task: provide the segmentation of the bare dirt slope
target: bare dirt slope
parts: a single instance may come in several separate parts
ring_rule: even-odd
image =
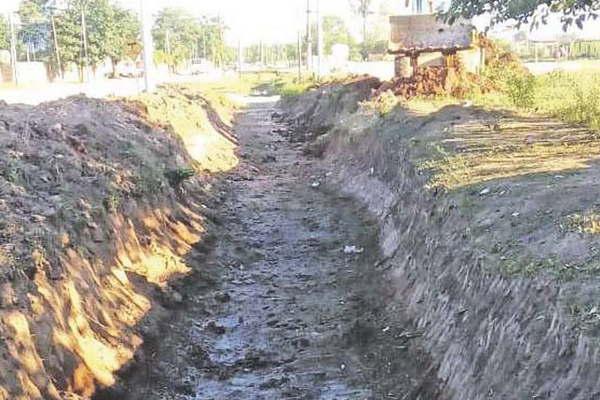
[[[598,137],[587,130],[545,118],[455,105],[417,108],[400,105],[386,114],[380,114],[367,107],[338,111],[339,98],[352,98],[354,87],[335,87],[336,97],[326,96],[331,89],[286,101],[287,117],[298,126],[297,140],[306,140],[305,131],[322,132],[336,113],[340,122],[306,147],[311,153],[324,154],[323,167],[331,171],[327,184],[362,201],[380,222],[379,244],[385,260],[379,266],[388,271],[383,280],[395,295],[387,298],[382,313],[393,318],[399,306],[423,332],[423,345],[436,367],[435,373],[449,397],[456,399],[596,399],[600,394],[598,378],[600,315],[598,311],[599,225],[597,191],[600,178]],[[318,106],[327,118],[303,114]]]
[[[194,245],[204,240],[210,227],[210,211],[206,205],[212,196],[210,188],[211,176],[205,173],[217,157],[221,166],[235,165],[234,145],[211,124],[202,105],[195,109],[196,120],[188,123],[205,142],[203,157],[192,158],[169,121],[160,126],[151,121],[141,108],[119,102],[73,97],[66,100],[35,106],[0,104],[0,399],[57,399],[91,395],[97,386],[113,385],[115,372],[132,358],[145,330],[152,331],[156,318],[165,310],[161,307],[181,297],[170,286],[171,280],[191,272],[185,257],[194,258]],[[160,93],[164,103],[176,107],[191,109],[191,101],[182,95]]]
[[[398,320],[390,321],[380,311],[385,290],[373,265],[379,260],[376,228],[366,212],[349,199],[323,189],[326,172],[302,155],[300,146],[290,142],[286,125],[272,122],[273,104],[256,103],[237,117],[236,132],[240,139],[242,163],[219,188],[224,199],[219,212],[218,239],[200,267],[200,272],[177,289],[184,296],[184,303],[143,348],[136,366],[123,374],[120,384],[96,399],[213,399],[217,400],[264,399],[441,399],[428,360],[420,350],[420,332],[411,325]],[[344,254],[347,245],[363,251],[359,254]]]

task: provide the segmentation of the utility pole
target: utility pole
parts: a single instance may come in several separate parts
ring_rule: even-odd
[[[12,13],[9,13],[9,27],[10,31],[11,63],[13,79],[14,84],[18,86],[18,76],[17,63],[16,40],[16,36],[13,18]]]
[[[88,49],[87,32],[85,12],[85,4],[83,4],[81,10],[81,31],[83,46],[84,65],[84,69],[82,77],[85,82],[88,78],[89,66]]]
[[[320,80],[322,74],[323,44],[323,33],[322,20],[320,10],[320,0],[317,0],[316,12],[317,22],[317,51],[318,55],[317,72],[317,76]]]
[[[264,65],[265,63],[265,59],[264,48],[262,40],[259,43],[259,51],[260,55],[259,56],[260,60],[260,64]]]
[[[153,43],[151,30],[150,15],[148,11],[144,6],[144,0],[140,0],[140,9],[141,27],[143,47],[144,78],[144,80],[146,93],[154,90],[154,83],[152,79],[153,53]]]
[[[298,71],[298,80],[301,81],[302,79],[302,35],[299,29],[298,33],[297,46],[297,51]]]
[[[168,68],[168,74],[172,74],[170,73],[175,71],[171,71],[172,66],[169,64],[172,62],[171,55],[170,36],[170,29],[167,28],[165,34],[165,51],[168,56],[169,63]]]
[[[240,79],[241,79],[242,75],[243,55],[242,52],[242,47],[241,40],[239,40],[238,43],[238,71]]]
[[[312,52],[312,38],[311,21],[311,17],[310,0],[307,0],[307,12],[306,10],[307,16],[307,68],[309,71],[312,70],[313,65]]]
[[[51,22],[53,34],[55,52],[57,63],[59,76],[64,79],[62,66],[58,41],[55,22],[54,13],[54,11],[52,11],[51,18]]]
[[[171,50],[170,33],[170,29],[167,29],[166,31],[165,44],[166,48],[165,50],[168,55],[171,55]]]

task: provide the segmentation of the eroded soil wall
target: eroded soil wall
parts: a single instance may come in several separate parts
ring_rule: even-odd
[[[189,260],[198,258],[202,241],[210,240],[210,203],[219,195],[211,192],[211,181],[218,170],[236,164],[233,139],[220,132],[227,126],[222,120],[218,130],[207,116],[211,111],[196,105],[194,120],[188,123],[203,146],[202,157],[192,158],[172,124],[155,124],[138,105],[76,97],[34,107],[0,104],[0,399],[59,399],[91,396],[97,386],[113,385],[115,372],[132,359],[144,333],[153,329],[170,304],[181,302],[181,297],[171,284],[176,278],[192,273]],[[169,103],[162,93],[166,105],[191,109],[194,102],[180,95]],[[207,121],[202,126],[193,121]],[[211,157],[218,160],[211,166]]]
[[[437,367],[438,378],[445,383],[447,393],[454,399],[591,399],[600,397],[598,346],[593,332],[580,330],[569,311],[569,304],[589,304],[597,294],[595,277],[578,278],[565,282],[542,271],[531,276],[501,273],[501,265],[507,259],[493,244],[497,238],[515,236],[522,230],[549,232],[546,237],[531,241],[528,251],[541,253],[548,247],[563,248],[574,239],[571,235],[554,236],[552,224],[542,226],[539,218],[523,228],[527,210],[510,214],[507,204],[515,210],[527,204],[533,214],[551,207],[562,189],[553,185],[554,196],[550,195],[545,176],[523,178],[519,181],[492,182],[488,188],[474,187],[455,194],[428,188],[431,177],[419,164],[425,150],[419,144],[450,129],[459,121],[484,125],[490,117],[484,111],[457,106],[427,116],[401,109],[384,118],[355,113],[356,105],[349,105],[356,96],[356,87],[349,85],[317,91],[281,104],[292,124],[316,131],[332,128],[320,139],[326,167],[329,171],[328,183],[363,202],[378,218],[381,229],[379,241],[384,258],[372,268],[387,269],[385,286],[394,289],[394,297],[386,299],[388,314],[405,313],[423,334],[424,345]],[[468,209],[465,199],[478,204]],[[571,185],[575,195],[580,186]],[[544,195],[538,200],[533,193]]]

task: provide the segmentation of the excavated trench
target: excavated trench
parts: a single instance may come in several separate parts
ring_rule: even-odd
[[[382,310],[392,292],[387,290],[376,267],[380,258],[377,225],[368,212],[353,200],[331,191],[325,184],[330,173],[315,161],[303,155],[300,146],[287,138],[288,126],[273,119],[275,104],[268,99],[255,99],[237,118],[236,133],[240,139],[240,167],[223,178],[216,191],[221,193],[215,238],[204,250],[204,260],[195,260],[195,274],[183,282],[178,289],[184,300],[171,307],[171,316],[162,323],[160,331],[147,336],[134,364],[122,373],[118,384],[96,396],[97,400],[112,399],[430,399],[442,398],[431,362],[421,348],[421,333],[409,322],[402,319],[402,310],[398,308],[392,322]]]

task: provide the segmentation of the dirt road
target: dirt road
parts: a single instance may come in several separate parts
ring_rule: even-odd
[[[427,358],[422,356],[418,344],[420,334],[398,320],[390,321],[382,309],[385,291],[373,266],[379,259],[376,228],[365,213],[352,200],[338,196],[328,189],[326,171],[302,155],[300,145],[291,143],[285,138],[285,126],[272,121],[274,103],[256,102],[239,116],[236,131],[241,143],[242,165],[224,180],[217,237],[202,266],[179,290],[183,297],[182,305],[174,307],[172,317],[163,324],[161,332],[148,337],[138,363],[126,374],[118,387],[99,395],[97,399],[385,399],[439,399],[435,383],[429,382]],[[357,246],[355,255],[344,252],[345,246]]]

